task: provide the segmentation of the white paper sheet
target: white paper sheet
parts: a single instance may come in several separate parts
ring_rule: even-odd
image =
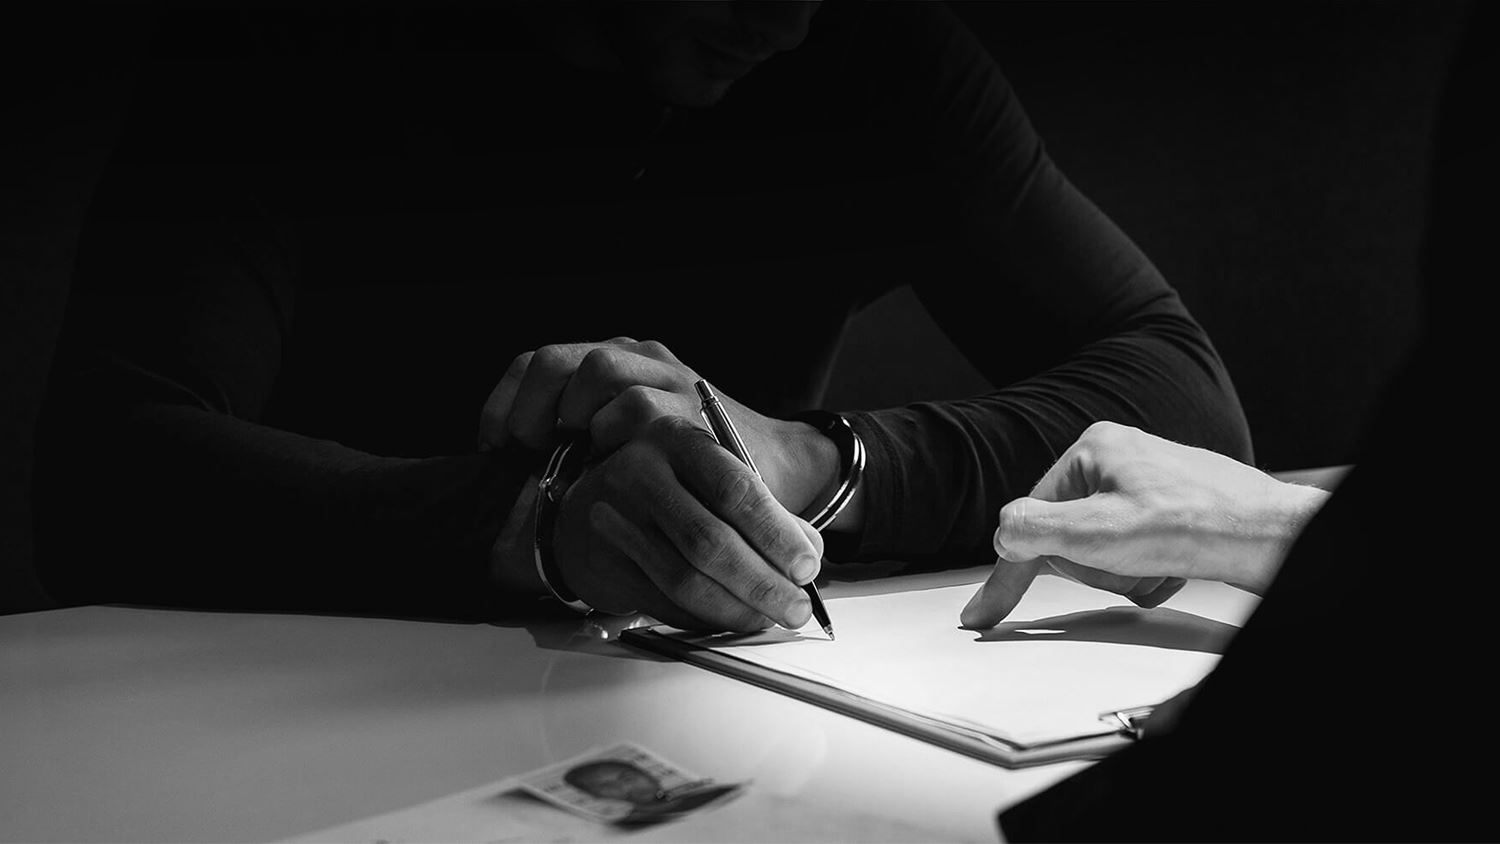
[[[889,594],[838,598],[827,601],[839,639],[829,643],[814,623],[799,631],[771,631],[726,647],[738,656],[777,669],[823,680],[917,711],[948,714],[990,726],[994,731],[1025,741],[1040,741],[1094,728],[1102,711],[1158,702],[1196,682],[1212,668],[1229,639],[1255,606],[1255,597],[1219,584],[1192,583],[1162,607],[1143,611],[1118,598],[1054,576],[1041,576],[1007,622],[985,633],[958,628],[959,612],[978,586],[974,583]],[[414,806],[287,839],[294,842],[575,842],[627,838],[639,842],[901,842],[945,840],[945,835],[881,815],[841,811],[773,789],[752,786],[743,797],[694,817],[641,830],[623,829],[576,816],[520,792],[513,777]]]
[[[1220,584],[1192,583],[1163,607],[1140,609],[1117,597],[1055,576],[1040,576],[1010,619],[988,632],[960,629],[959,612],[978,587],[972,584],[827,601],[837,638],[830,642],[814,623],[797,632],[776,629],[748,637],[715,637],[695,640],[767,667],[813,679],[917,712],[947,716],[989,727],[994,732],[1026,745],[1098,732],[1105,712],[1157,703],[1198,682],[1213,668],[1229,639],[1253,607],[1255,597]]]

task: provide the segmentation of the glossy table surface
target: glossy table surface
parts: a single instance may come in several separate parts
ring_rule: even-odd
[[[871,820],[871,840],[997,841],[995,812],[1088,764],[1075,761],[1010,771],[700,669],[647,656],[606,640],[585,620],[550,616],[514,626],[332,616],[220,613],[96,605],[0,618],[0,839],[31,841],[240,841],[295,837],[470,789],[560,760],[595,745],[630,740],[717,780],[753,780],[758,793],[795,805]],[[861,593],[980,582],[985,568],[831,583],[824,591],[831,612]],[[1254,597],[1224,585],[1192,583],[1166,606],[1235,625],[1254,607]],[[1036,595],[1072,583],[1043,576],[1032,589]],[[729,829],[694,834],[735,841]],[[971,589],[956,590],[954,618]],[[1098,592],[1098,608],[1123,602]]]

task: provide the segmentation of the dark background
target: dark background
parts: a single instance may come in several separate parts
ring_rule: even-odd
[[[1205,326],[1224,358],[1244,404],[1261,468],[1279,470],[1347,463],[1363,417],[1418,327],[1417,264],[1423,226],[1431,122],[1464,6],[1454,3],[1392,2],[1259,3],[1241,2],[968,2],[950,3],[994,52],[1062,170],[1143,248]],[[936,332],[909,291],[899,291],[875,306],[852,330],[830,401],[837,406],[882,407],[921,397],[953,397],[984,388],[984,381]],[[913,322],[921,331],[891,330]]]
[[[1003,2],[960,0],[951,4],[998,57],[1063,171],[1145,249],[1209,331],[1230,369],[1249,418],[1260,467],[1275,470],[1348,463],[1364,417],[1419,325],[1416,267],[1421,243],[1432,117],[1465,5],[1455,2],[1089,2]],[[0,11],[0,231],[0,612],[46,606],[31,574],[32,541],[27,496],[35,415],[66,297],[77,229],[128,102],[135,60],[150,30],[152,4],[122,2]],[[937,331],[909,290],[902,289],[877,302],[851,326],[829,396],[830,408],[867,408],[969,394],[987,385]]]

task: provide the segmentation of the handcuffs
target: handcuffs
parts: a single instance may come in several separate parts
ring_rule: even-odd
[[[533,549],[537,574],[550,595],[565,606],[584,615],[595,609],[566,588],[551,543],[561,502],[571,484],[581,475],[589,455],[588,434],[580,433],[569,436],[555,448],[539,480],[535,506]],[[831,497],[807,521],[816,530],[822,531],[840,515],[852,499],[862,478],[866,460],[866,451],[862,440],[844,416],[827,411],[815,410],[793,415],[792,419],[810,424],[822,434],[833,440],[839,451],[841,468],[838,486]]]

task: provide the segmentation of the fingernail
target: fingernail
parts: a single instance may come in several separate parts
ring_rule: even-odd
[[[790,576],[792,580],[800,585],[813,580],[820,568],[820,562],[816,557],[809,555],[800,555],[793,562],[790,569]]]
[[[800,594],[789,604],[785,620],[788,629],[797,629],[806,625],[812,616],[810,600],[804,595]]]

